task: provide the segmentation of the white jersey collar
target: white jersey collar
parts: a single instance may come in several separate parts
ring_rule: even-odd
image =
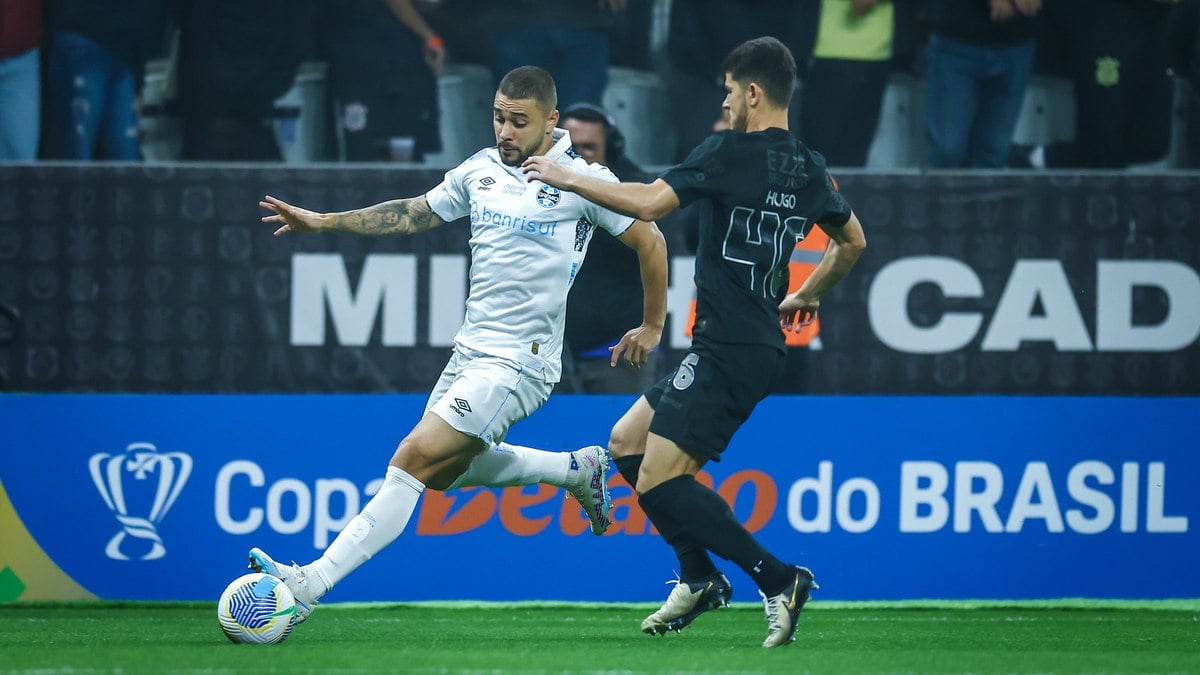
[[[558,158],[573,146],[568,131],[564,129],[554,128],[551,133],[551,137],[555,141],[551,148],[547,151],[546,156],[550,158]]]

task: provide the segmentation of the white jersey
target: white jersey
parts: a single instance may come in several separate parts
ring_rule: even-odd
[[[557,382],[561,374],[561,358],[567,294],[582,263],[596,224],[618,237],[632,225],[633,219],[605,209],[570,192],[563,192],[540,181],[529,182],[520,168],[504,165],[496,148],[486,148],[445,174],[444,181],[425,195],[433,211],[446,222],[470,215],[471,240],[470,290],[463,324],[455,338],[456,343],[481,352],[510,359],[534,369],[543,380]],[[568,151],[572,144],[566,131],[557,128],[552,132],[555,142],[546,156],[568,166],[571,170],[612,182],[618,181],[606,167],[588,162]]]

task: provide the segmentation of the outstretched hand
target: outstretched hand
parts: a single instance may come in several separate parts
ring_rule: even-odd
[[[785,297],[778,309],[781,328],[785,331],[799,332],[803,327],[811,324],[816,318],[820,302],[816,299],[803,298],[796,292]]]
[[[555,187],[570,191],[569,180],[574,174],[555,160],[542,155],[535,155],[528,158],[522,163],[521,168],[526,176],[527,182],[539,180]]]
[[[650,353],[657,347],[661,339],[662,329],[642,325],[627,332],[617,344],[610,348],[611,353],[610,364],[613,368],[623,359],[629,365],[636,368],[642,366],[648,361]]]
[[[261,220],[265,223],[284,223],[274,233],[274,237],[289,232],[316,232],[321,230],[321,214],[294,206],[268,195],[258,203],[260,207],[272,211],[274,215],[264,216]]]

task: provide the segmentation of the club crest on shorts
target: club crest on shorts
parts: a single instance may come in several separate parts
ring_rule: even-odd
[[[550,208],[558,204],[561,198],[561,194],[559,189],[548,185],[544,185],[537,191],[536,200],[539,205],[545,208]]]

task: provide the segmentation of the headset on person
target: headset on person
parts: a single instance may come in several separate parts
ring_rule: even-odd
[[[625,139],[618,127],[615,120],[605,109],[598,105],[586,102],[579,102],[571,105],[561,112],[561,119],[573,118],[588,122],[601,124],[605,130],[605,149],[606,161],[610,163],[624,156],[625,144]]]

